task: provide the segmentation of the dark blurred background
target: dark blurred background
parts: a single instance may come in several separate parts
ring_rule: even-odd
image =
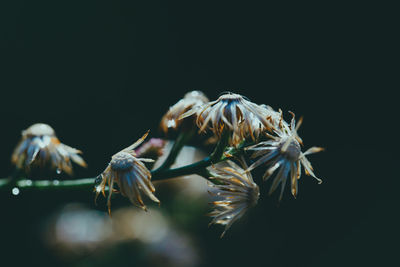
[[[247,217],[235,224],[223,239],[219,238],[222,227],[207,228],[208,218],[203,215],[207,208],[201,207],[197,213],[192,210],[197,206],[186,199],[170,201],[167,193],[160,209],[176,227],[190,236],[197,256],[193,265],[208,266],[234,266],[242,264],[277,266],[363,266],[387,265],[397,259],[400,220],[397,215],[400,202],[399,195],[397,108],[399,99],[393,94],[398,88],[398,61],[394,54],[398,32],[393,7],[380,4],[356,3],[336,4],[276,3],[225,2],[115,1],[3,1],[0,6],[0,120],[1,130],[0,177],[5,177],[13,171],[9,158],[23,130],[37,122],[46,122],[54,128],[62,142],[82,150],[89,169],[75,168],[76,177],[94,177],[104,170],[111,155],[133,142],[150,128],[152,137],[164,137],[157,129],[161,115],[189,90],[201,90],[214,100],[224,91],[241,93],[257,104],[263,103],[304,116],[304,122],[299,132],[307,148],[314,145],[326,147],[326,151],[310,158],[318,175],[325,181],[320,186],[311,178],[303,176],[298,197],[295,201],[287,191],[282,202],[278,204],[277,195],[268,198],[264,192],[261,202]],[[80,203],[90,210],[105,214],[104,201],[95,207],[92,192],[72,191],[31,191],[16,196],[1,191],[0,248],[0,266],[40,265],[45,266],[145,266],[151,264],[142,248],[133,241],[85,253],[61,256],[43,237],[48,219],[69,203]],[[179,224],[177,216],[194,212],[193,218]],[[116,205],[128,206],[128,202],[120,197]]]

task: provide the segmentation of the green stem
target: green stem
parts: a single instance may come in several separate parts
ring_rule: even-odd
[[[83,179],[69,180],[60,181],[58,180],[40,180],[32,181],[34,180],[24,179],[18,180],[15,184],[18,188],[23,189],[66,189],[90,189],[94,188],[95,180],[97,178],[81,178]],[[201,173],[203,169],[211,165],[212,163],[210,157],[206,157],[205,159],[183,167],[165,170],[156,170],[152,171],[152,181],[162,180],[175,177],[193,174]],[[7,178],[3,179],[0,179],[0,189],[5,188],[9,185],[11,178]]]
[[[195,132],[195,130],[194,129],[187,132],[184,132],[180,133],[173,145],[170,151],[168,156],[163,163],[157,170],[161,170],[168,169],[175,161],[179,153],[183,147],[193,136]]]
[[[30,180],[21,180],[17,181],[16,186],[23,189],[25,188],[48,189],[64,189],[87,188],[93,188],[94,184],[96,178],[81,178],[83,179],[71,180],[66,180],[62,181],[56,180],[38,180],[34,181]]]
[[[12,178],[2,178],[4,179],[0,179],[0,188],[6,186],[8,186]]]
[[[199,161],[182,167],[170,169],[163,169],[159,168],[155,170],[151,171],[153,181],[157,181],[185,175],[198,174],[203,176],[208,180],[207,169],[205,169],[211,165],[229,159],[224,154],[228,144],[230,134],[225,132],[211,155]],[[13,180],[16,186],[21,189],[36,189],[41,190],[50,189],[82,189],[89,190],[94,188],[96,177],[92,178],[85,178],[73,180],[66,180],[62,181],[56,180],[34,180],[24,179],[16,180],[9,178],[0,179],[0,190],[8,189]],[[235,155],[241,152],[242,148],[231,148],[227,151],[232,155]]]
[[[212,163],[218,163],[224,155],[224,153],[229,144],[230,132],[225,130],[224,130],[218,143],[214,150],[210,156]]]
[[[197,174],[201,173],[203,169],[211,165],[212,164],[211,157],[207,157],[202,160],[182,167],[171,169],[170,169],[164,171],[162,170],[158,171],[156,170],[152,171],[152,179],[153,181],[162,180],[175,177],[193,174]]]

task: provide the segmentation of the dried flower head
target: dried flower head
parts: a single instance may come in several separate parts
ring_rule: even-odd
[[[161,130],[166,133],[171,129],[176,129],[181,127],[179,126],[187,126],[182,128],[188,128],[186,127],[192,128],[194,123],[193,122],[193,117],[192,119],[188,117],[184,119],[180,120],[180,116],[186,112],[191,109],[196,109],[205,103],[209,102],[208,98],[200,91],[192,91],[185,94],[184,98],[180,100],[175,104],[169,108],[168,112],[164,115],[161,121],[160,126]]]
[[[147,210],[142,200],[140,190],[152,200],[158,203],[160,202],[154,195],[155,189],[151,181],[151,173],[146,167],[143,162],[155,162],[152,159],[138,158],[134,149],[142,143],[148,134],[148,131],[145,135],[133,144],[112,156],[111,160],[107,167],[101,175],[102,182],[96,188],[96,199],[101,191],[105,197],[105,188],[107,183],[109,190],[107,202],[109,214],[111,207],[111,198],[114,188],[114,183],[117,183],[120,193],[131,201],[131,203],[145,210]]]
[[[256,139],[261,135],[265,135],[269,138],[272,129],[272,133],[276,132],[277,131],[284,131],[289,132],[290,130],[290,126],[283,118],[283,113],[281,109],[280,108],[277,112],[271,107],[267,105],[263,104],[259,106],[263,109],[260,113],[262,112],[265,119],[270,123],[268,126],[272,128],[267,128],[252,114],[251,119],[252,124],[253,124],[252,128],[254,129],[254,135]]]
[[[210,183],[210,186],[216,189],[216,195],[223,199],[212,202],[215,209],[208,215],[214,217],[210,224],[220,224],[225,225],[225,229],[221,236],[221,239],[227,230],[231,227],[231,225],[245,214],[247,210],[257,204],[259,197],[259,188],[253,180],[250,172],[246,172],[247,166],[242,158],[241,163],[243,165],[244,169],[239,166],[232,161],[228,161],[230,167],[216,168],[215,171],[210,179],[214,179],[219,185]],[[215,193],[211,192],[209,193],[213,194]]]
[[[272,125],[270,121],[267,120],[265,108],[250,101],[238,94],[230,93],[226,93],[221,96],[215,101],[210,102],[204,105],[200,108],[193,109],[182,116],[187,116],[196,113],[198,117],[196,121],[201,132],[206,130],[206,128],[210,128],[216,136],[220,138],[224,130],[228,130],[232,131],[231,144],[235,145],[247,137],[255,138],[255,133],[258,133],[261,126],[268,130],[272,130]]]
[[[260,106],[264,108],[264,110],[266,119],[273,125],[273,129],[276,130],[280,131],[284,130],[286,131],[290,131],[290,126],[283,118],[283,113],[281,109],[278,109],[278,111],[276,111],[271,107],[267,105],[263,104]],[[265,133],[264,129],[260,129],[263,130],[261,131]]]
[[[311,164],[306,157],[306,155],[319,152],[323,150],[323,148],[317,147],[312,147],[303,153],[300,146],[302,142],[300,138],[297,134],[297,130],[301,124],[302,120],[301,118],[296,127],[294,115],[292,112],[292,118],[290,126],[286,127],[285,123],[278,124],[279,128],[275,132],[277,136],[269,135],[271,140],[261,142],[246,149],[250,151],[253,151],[252,158],[261,157],[250,166],[247,170],[249,172],[261,165],[267,165],[268,168],[264,174],[263,179],[266,180],[272,176],[277,170],[277,173],[272,183],[269,194],[272,194],[281,182],[281,191],[279,199],[281,200],[286,182],[288,177],[290,177],[291,183],[291,191],[293,196],[296,197],[298,190],[298,179],[300,179],[301,173],[301,166],[303,166],[307,175],[310,175],[316,179],[317,179],[320,184],[322,180],[316,177],[313,171]]]
[[[53,128],[46,124],[42,123],[37,123],[22,132],[22,139],[13,152],[11,160],[19,169],[25,169],[26,172],[29,172],[31,166],[36,165],[43,168],[47,164],[49,164],[59,172],[63,171],[71,175],[72,173],[72,167],[71,160],[79,165],[86,167],[86,163],[79,154],[81,154],[81,151],[61,143],[55,134]]]

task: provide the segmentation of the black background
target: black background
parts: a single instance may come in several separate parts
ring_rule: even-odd
[[[318,176],[325,180],[321,186],[310,178],[303,177],[298,200],[293,200],[287,193],[278,208],[276,196],[251,214],[245,222],[221,241],[217,231],[204,229],[202,242],[206,243],[203,264],[226,266],[254,262],[271,266],[350,266],[388,264],[397,259],[399,231],[398,206],[398,163],[397,98],[393,93],[399,88],[394,76],[398,71],[398,61],[395,57],[395,40],[398,34],[393,7],[368,3],[334,4],[274,2],[270,4],[219,2],[117,1],[10,1],[1,4],[0,29],[0,85],[1,91],[0,120],[1,130],[0,177],[6,177],[12,170],[9,158],[22,130],[37,122],[45,122],[53,126],[62,142],[81,149],[90,167],[86,170],[77,168],[77,177],[95,176],[103,170],[112,155],[141,136],[149,128],[152,136],[163,136],[156,130],[162,114],[189,90],[201,90],[214,100],[225,90],[243,94],[256,103],[263,103],[304,116],[304,122],[299,132],[307,148],[314,145],[325,146],[327,151],[310,157]],[[16,198],[2,192],[0,226],[0,261],[25,267],[27,263],[64,265],[43,247],[36,235],[35,226],[41,218],[64,203],[72,201],[92,202],[93,194],[39,192],[28,192]]]

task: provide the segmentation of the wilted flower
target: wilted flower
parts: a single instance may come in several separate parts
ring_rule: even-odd
[[[212,130],[215,135],[220,138],[224,130],[228,130],[232,131],[231,144],[237,144],[245,138],[249,136],[254,139],[254,134],[259,131],[261,126],[268,130],[272,129],[272,125],[270,121],[267,120],[265,108],[250,101],[238,94],[228,93],[221,96],[215,101],[210,102],[204,105],[200,108],[193,109],[184,114],[183,117],[197,113],[197,122],[200,132],[205,130],[208,126]]]
[[[283,118],[283,113],[281,109],[280,109],[277,111],[276,111],[271,107],[267,105],[263,104],[260,106],[264,108],[264,110],[266,119],[273,125],[274,130],[282,131],[282,130],[286,131],[290,131],[290,129],[289,125]]]
[[[230,167],[218,168],[217,167],[211,178],[220,184],[210,184],[210,186],[216,189],[216,195],[223,199],[212,202],[215,209],[208,215],[214,217],[210,224],[219,224],[226,225],[221,237],[222,238],[227,230],[231,227],[231,225],[245,214],[247,210],[257,204],[259,197],[259,188],[252,178],[251,173],[246,171],[232,161],[228,161]],[[240,161],[246,170],[247,167],[243,159]]]
[[[209,101],[207,97],[200,91],[192,91],[185,94],[184,98],[180,100],[175,104],[169,108],[168,112],[164,115],[161,121],[160,126],[163,132],[167,133],[171,128],[176,129],[182,125],[184,129],[185,126],[190,128],[193,127],[193,121],[188,118],[180,120],[180,116],[186,112],[191,109],[196,109]]]
[[[158,203],[160,202],[154,195],[155,189],[151,181],[151,173],[146,167],[143,162],[155,162],[152,159],[138,158],[134,149],[144,141],[148,134],[148,131],[145,135],[133,144],[112,156],[110,163],[101,175],[102,181],[96,188],[96,198],[101,191],[105,196],[105,188],[107,183],[109,190],[107,203],[109,212],[110,214],[111,202],[111,198],[114,188],[114,182],[116,182],[122,195],[129,198],[132,204],[145,210],[147,210],[142,200],[140,190],[152,200]]]
[[[263,113],[264,118],[270,123],[269,126],[271,128],[267,128],[252,114],[250,121],[251,121],[253,125],[252,127],[254,130],[254,135],[257,139],[260,135],[264,134],[268,137],[270,137],[271,129],[272,129],[272,132],[281,131],[291,132],[290,127],[290,126],[283,118],[283,113],[281,109],[278,109],[278,111],[276,111],[271,107],[267,105],[263,104],[259,105],[262,109],[260,113]],[[299,138],[298,136],[295,138]]]
[[[268,168],[264,174],[263,179],[266,180],[271,177],[276,170],[277,172],[269,192],[269,193],[272,194],[281,182],[281,187],[280,200],[283,194],[285,185],[288,177],[290,176],[291,184],[291,191],[293,196],[296,197],[298,190],[298,180],[301,175],[301,166],[303,166],[307,175],[310,175],[316,179],[317,179],[320,184],[322,180],[316,177],[313,171],[311,164],[306,157],[306,155],[319,152],[323,150],[323,148],[317,147],[313,147],[302,153],[300,145],[302,141],[297,134],[297,130],[301,124],[302,120],[300,120],[296,127],[295,123],[294,114],[292,113],[292,118],[290,126],[287,127],[282,123],[279,128],[275,132],[277,136],[270,135],[271,140],[261,142],[253,146],[247,148],[247,150],[254,151],[252,158],[261,157],[249,167],[247,171],[249,172],[259,166],[264,164],[268,166]]]
[[[20,169],[24,168],[28,173],[32,164],[43,167],[47,164],[56,169],[57,169],[57,172],[64,171],[69,174],[72,174],[72,167],[71,160],[80,165],[86,168],[86,164],[80,155],[81,151],[61,143],[55,134],[55,132],[49,125],[42,123],[37,123],[22,132],[22,139],[15,149],[12,155],[12,163],[16,165]]]

